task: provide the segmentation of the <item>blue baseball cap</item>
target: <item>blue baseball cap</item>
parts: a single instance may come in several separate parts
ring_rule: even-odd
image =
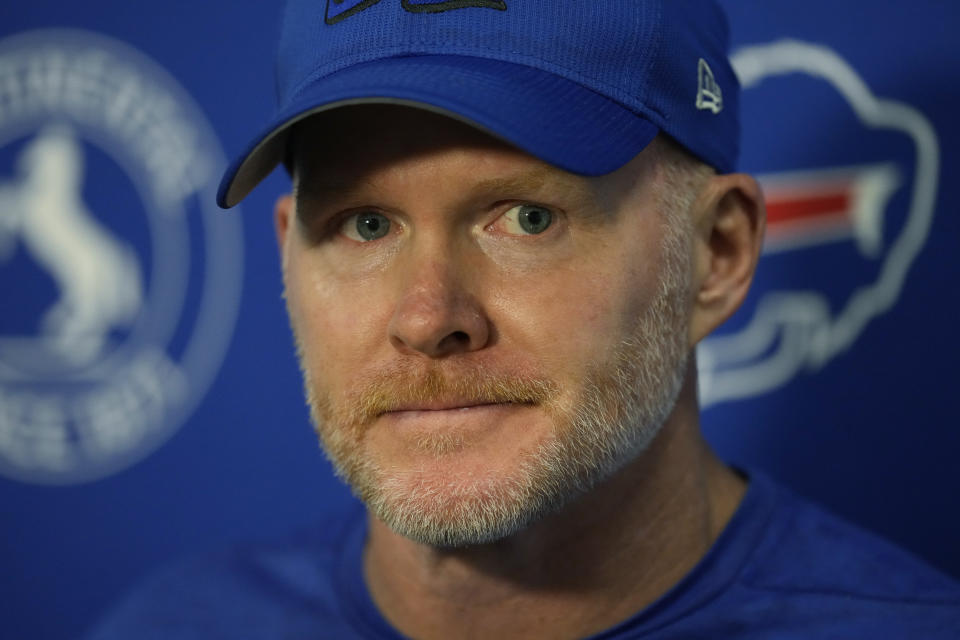
[[[419,107],[464,121],[557,167],[582,175],[604,175],[626,164],[662,131],[719,172],[733,171],[739,151],[738,82],[727,58],[728,30],[725,15],[713,0],[289,0],[285,9],[277,60],[278,108],[269,123],[227,169],[218,192],[218,203],[225,208],[236,205],[285,158],[288,137],[294,123],[321,112],[356,104],[385,103]]]

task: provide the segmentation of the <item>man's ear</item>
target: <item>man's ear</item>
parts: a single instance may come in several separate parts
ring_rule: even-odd
[[[275,204],[274,213],[274,223],[276,238],[281,256],[285,254],[285,245],[289,231],[294,223],[295,209],[295,202],[292,194],[287,194],[279,197]]]
[[[725,174],[711,177],[694,206],[694,259],[693,302],[690,329],[690,345],[696,344],[734,313],[745,298],[756,268],[762,246],[766,213],[761,189],[754,178],[745,174]]]

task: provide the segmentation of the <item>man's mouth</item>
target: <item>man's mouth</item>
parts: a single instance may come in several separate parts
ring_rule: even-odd
[[[431,401],[423,401],[405,404],[398,406],[382,413],[382,415],[421,412],[465,411],[487,407],[495,407],[516,404],[512,402],[504,402],[480,400],[435,400]]]

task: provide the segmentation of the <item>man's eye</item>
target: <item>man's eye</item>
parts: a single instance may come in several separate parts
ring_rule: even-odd
[[[546,208],[534,205],[517,205],[509,210],[504,214],[505,228],[508,233],[519,235],[533,235],[543,233],[552,223],[552,213]]]
[[[352,240],[359,242],[367,242],[379,239],[387,235],[390,229],[391,224],[388,218],[381,214],[367,211],[349,216],[343,223],[341,227],[341,233]]]

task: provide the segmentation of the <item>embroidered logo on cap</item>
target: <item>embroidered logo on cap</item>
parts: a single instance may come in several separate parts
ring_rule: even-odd
[[[325,18],[325,22],[329,25],[334,24],[351,16],[381,1],[379,0],[327,0],[327,6]]]
[[[503,11],[507,9],[506,2],[502,0],[402,0],[401,5],[404,10],[413,13],[438,13],[457,9],[472,8],[489,8]],[[335,24],[380,2],[380,0],[327,0],[327,6],[325,16],[325,22],[329,25]]]
[[[406,11],[421,13],[433,13],[451,10],[471,7],[488,8],[500,10],[506,10],[506,3],[502,0],[402,0],[402,6]]]
[[[696,98],[696,108],[699,110],[708,110],[717,115],[723,108],[722,95],[722,91],[715,81],[714,74],[705,60],[700,57],[698,65],[698,90]]]

